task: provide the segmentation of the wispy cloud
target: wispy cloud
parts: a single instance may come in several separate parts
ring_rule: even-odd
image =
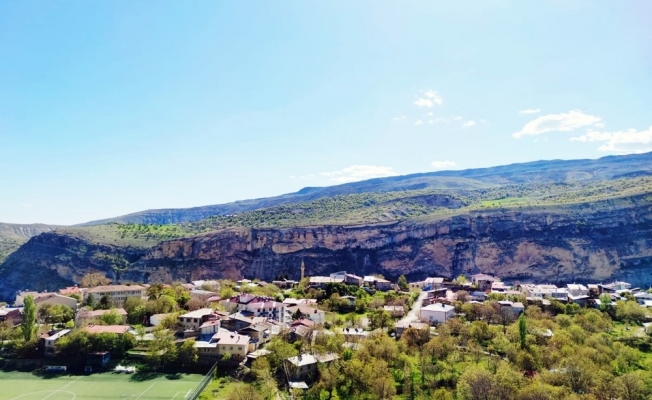
[[[436,91],[430,90],[422,91],[417,96],[416,94],[414,104],[419,107],[426,107],[430,108],[436,105],[440,105],[443,103],[443,99]]]
[[[572,110],[566,113],[550,114],[539,117],[527,123],[519,132],[515,132],[512,136],[517,139],[529,135],[538,135],[549,132],[556,131],[566,132],[575,130],[583,127],[590,126],[601,121],[600,117],[595,116],[583,113],[578,110]]]
[[[400,116],[391,118],[393,119],[391,120],[398,121],[404,120],[407,118],[403,115]]]
[[[463,119],[461,116],[455,116],[457,117],[453,117],[452,120],[455,121],[459,121]]]
[[[422,123],[424,122],[420,120],[416,120],[418,121],[415,121],[414,125],[417,126],[424,124]]]
[[[462,128],[464,129],[472,127],[476,125],[475,121],[471,120],[470,120],[468,121],[467,121],[462,124]]]
[[[438,170],[456,167],[456,163],[453,161],[433,161],[431,164],[432,167]]]
[[[535,108],[537,109],[527,109],[521,110],[520,109],[519,114],[535,114],[540,112],[541,111],[540,108]]]
[[[607,132],[589,131],[583,135],[569,139],[578,142],[605,142],[598,149],[604,152],[610,152],[619,154],[640,153],[652,151],[652,125],[647,130],[639,131],[635,129],[630,129],[625,131]]]
[[[393,176],[399,175],[390,167],[382,166],[358,165],[354,165],[338,171],[326,172],[321,173],[320,175],[328,178],[332,181],[338,183],[345,183],[358,181],[375,178]]]

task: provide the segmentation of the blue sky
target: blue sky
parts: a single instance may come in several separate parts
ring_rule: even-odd
[[[308,186],[321,186],[373,177],[448,169],[464,169],[544,159],[589,158],[652,150],[652,27],[646,21],[652,13],[652,2],[562,1],[531,2],[515,1],[342,1],[318,2],[294,1],[208,1],[0,2],[0,193],[0,222],[71,224],[153,208],[197,206],[286,193]]]

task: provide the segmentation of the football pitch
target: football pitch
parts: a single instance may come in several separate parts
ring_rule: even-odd
[[[171,377],[160,375],[153,377],[143,377],[136,374],[118,374],[110,372],[79,376],[67,375],[57,375],[41,376],[23,372],[0,372],[0,398],[4,400],[80,400],[113,399],[148,400],[184,400],[197,386],[204,376],[195,374],[182,374]]]

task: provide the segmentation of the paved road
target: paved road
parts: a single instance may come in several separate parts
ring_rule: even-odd
[[[425,300],[427,296],[427,292],[423,291],[418,298],[414,303],[411,309],[405,317],[400,320],[400,322],[409,323],[416,321],[418,321],[421,307],[424,299]]]

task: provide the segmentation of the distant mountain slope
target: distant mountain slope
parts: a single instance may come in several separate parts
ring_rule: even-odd
[[[99,225],[114,222],[121,223],[174,224],[198,221],[212,216],[234,214],[286,204],[298,203],[341,195],[371,192],[386,192],[423,189],[444,190],[453,193],[462,193],[473,189],[491,188],[508,184],[517,184],[563,182],[590,182],[628,177],[647,176],[652,175],[652,153],[619,156],[609,156],[594,160],[561,160],[539,161],[486,168],[451,171],[443,171],[374,179],[327,187],[307,187],[297,192],[273,197],[239,201],[231,203],[181,209],[163,209],[142,211],[118,217],[89,222],[81,225]]]
[[[10,254],[31,238],[45,232],[50,232],[58,227],[55,226],[40,224],[31,224],[27,225],[21,224],[16,224],[0,223],[0,263]]]

